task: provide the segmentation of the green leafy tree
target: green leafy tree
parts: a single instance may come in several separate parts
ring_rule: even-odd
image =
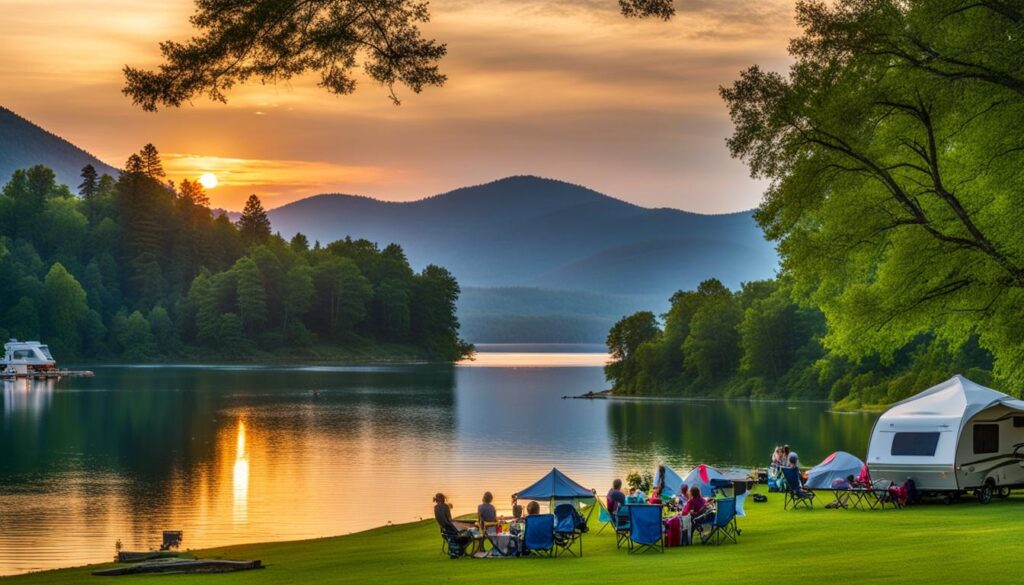
[[[250,333],[255,333],[262,330],[267,320],[266,295],[261,274],[256,264],[251,258],[246,256],[238,260],[232,270],[237,280],[237,304],[239,311],[238,317],[246,331]]]
[[[79,325],[88,310],[86,293],[78,281],[61,264],[56,263],[49,270],[44,281],[44,296],[46,309],[43,332],[49,343],[60,353],[71,356],[79,355],[81,344]]]
[[[331,255],[316,264],[313,268],[313,278],[317,296],[316,304],[319,310],[319,329],[326,335],[333,339],[348,333],[368,315],[368,305],[374,293],[372,286],[352,260]]]
[[[459,338],[459,323],[456,313],[456,304],[461,291],[457,281],[447,269],[434,265],[429,265],[415,278],[412,296],[411,332],[413,339],[438,359],[449,360],[456,360],[472,354],[473,347]]]
[[[313,270],[306,263],[297,263],[289,269],[286,278],[285,288],[284,315],[282,321],[283,334],[287,337],[291,337],[290,332],[302,326],[302,320],[310,309],[316,290],[313,281]],[[301,329],[298,333],[301,337]]]
[[[1013,3],[936,0],[910,2],[845,0],[834,3],[800,2],[796,10],[803,34],[790,44],[795,61],[786,76],[751,66],[732,86],[721,90],[736,128],[728,143],[732,154],[746,161],[753,175],[771,182],[756,216],[769,238],[775,240],[799,300],[821,307],[830,326],[824,340],[828,348],[857,360],[879,353],[887,360],[922,335],[933,335],[957,348],[975,337],[995,356],[996,372],[1013,388],[1024,384],[1024,240],[1018,234],[1024,211],[1019,204],[1024,162],[1024,134],[1015,131],[1024,121],[1024,43],[1020,42],[1021,9]]]
[[[117,334],[118,342],[123,349],[122,355],[128,360],[137,361],[144,361],[153,359],[157,352],[156,342],[151,329],[149,321],[138,311],[134,311],[124,322]]]
[[[690,324],[690,331],[683,345],[683,360],[684,372],[692,376],[695,384],[712,384],[726,378],[735,372],[739,365],[740,352],[738,328],[742,315],[739,304],[733,294],[719,280],[711,279],[701,283],[696,292],[702,297],[701,305],[694,314]]]
[[[39,337],[41,332],[40,320],[36,302],[30,296],[22,296],[15,305],[5,312],[3,323],[12,337],[24,340]]]
[[[177,349],[179,342],[175,326],[168,312],[163,306],[157,305],[148,314],[147,319],[151,333],[152,333],[157,353],[164,355],[172,353]]]
[[[641,368],[639,357],[642,355],[641,348],[659,339],[662,333],[654,313],[647,311],[641,311],[621,319],[611,328],[606,341],[611,360],[605,367],[605,375],[618,388],[629,387],[634,393],[641,382],[637,375]]]

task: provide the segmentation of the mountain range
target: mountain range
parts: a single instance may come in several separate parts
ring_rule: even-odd
[[[345,236],[401,244],[415,267],[434,262],[450,269],[465,287],[537,287],[632,295],[668,295],[681,288],[692,288],[705,278],[716,277],[732,288],[744,281],[772,277],[777,264],[776,254],[748,212],[706,215],[665,208],[644,208],[574,184],[531,176],[515,176],[410,202],[393,202],[352,195],[316,195],[269,211],[273,227],[287,237],[299,232],[325,243]]]
[[[392,202],[357,195],[329,194],[313,196],[268,211],[274,229],[287,238],[299,232],[324,244],[347,236],[401,245],[415,269],[431,263],[448,267],[465,289],[458,310],[467,340],[481,342],[600,342],[615,319],[641,308],[663,310],[672,291],[694,288],[703,280],[714,276],[735,290],[742,282],[772,277],[778,265],[777,256],[748,211],[716,215],[697,214],[676,209],[642,207],[578,185],[534,176],[514,176],[409,202]],[[82,167],[90,163],[100,172],[117,176],[118,170],[76,146],[0,106],[0,182],[6,182],[14,170],[42,163],[55,170],[58,180],[74,190]]]
[[[117,169],[101,161],[81,148],[19,116],[10,110],[0,106],[0,183],[6,183],[15,170],[27,168],[39,164],[44,164],[54,170],[59,183],[67,185],[73,192],[81,181],[80,177],[81,169],[88,164],[92,164],[99,174],[108,174],[116,178],[118,173]]]

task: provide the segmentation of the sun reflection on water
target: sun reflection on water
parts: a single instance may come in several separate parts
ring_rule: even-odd
[[[247,522],[248,518],[249,467],[249,462],[246,450],[246,426],[244,421],[238,421],[236,450],[233,474],[233,521],[237,524]]]

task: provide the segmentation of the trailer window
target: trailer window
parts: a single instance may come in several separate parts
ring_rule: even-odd
[[[1013,426],[1016,428],[1024,428],[1024,416],[1017,416],[1013,417]]]
[[[940,433],[936,432],[899,432],[894,435],[891,451],[891,455],[896,456],[925,456],[929,457],[935,454]]]
[[[974,454],[995,453],[999,453],[999,425],[995,424],[974,424]]]

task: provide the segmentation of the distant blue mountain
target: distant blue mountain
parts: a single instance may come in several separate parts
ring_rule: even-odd
[[[80,176],[81,169],[88,164],[92,164],[99,174],[109,174],[116,178],[118,174],[118,170],[71,143],[45,130],[0,105],[0,185],[6,184],[15,170],[43,164],[54,170],[58,183],[65,184],[74,192],[81,181]]]
[[[401,244],[415,267],[431,262],[448,267],[465,287],[537,287],[633,295],[667,295],[678,289],[692,288],[705,278],[716,277],[735,289],[741,282],[771,277],[777,268],[777,256],[748,212],[706,215],[665,208],[643,208],[577,185],[531,176],[516,176],[411,202],[387,202],[365,197],[338,194],[313,196],[269,211],[274,229],[289,237],[297,231],[326,243],[346,236]]]

